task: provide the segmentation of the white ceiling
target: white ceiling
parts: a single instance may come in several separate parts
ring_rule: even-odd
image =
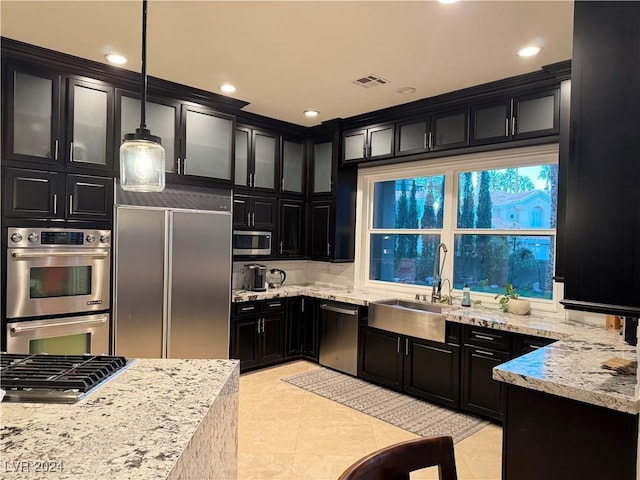
[[[251,103],[244,110],[308,127],[333,118],[347,117],[537,70],[543,65],[570,59],[572,48],[573,1],[468,1],[447,5],[432,1],[308,1],[262,2],[174,1],[150,0],[148,10],[148,30],[147,69],[150,75],[218,93],[220,83],[230,82],[238,87],[232,96]],[[115,50],[130,58],[126,68],[140,72],[141,1],[2,1],[0,5],[2,36],[105,63],[103,54]],[[367,89],[354,85],[353,80],[369,74],[381,76],[391,83]],[[540,55],[530,58],[521,58],[515,55],[516,48],[535,41],[544,47]],[[321,115],[313,120],[302,117],[304,109],[318,109]],[[396,89],[408,86],[418,89],[413,95],[396,94]]]

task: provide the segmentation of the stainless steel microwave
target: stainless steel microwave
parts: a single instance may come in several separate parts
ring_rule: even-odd
[[[234,230],[233,235],[233,255],[244,256],[260,256],[271,255],[272,233],[268,231],[248,231]]]

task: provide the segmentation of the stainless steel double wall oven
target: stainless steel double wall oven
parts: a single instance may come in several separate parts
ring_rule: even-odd
[[[109,352],[109,322],[111,255],[111,231],[105,230],[66,228],[24,228],[8,227],[6,263],[6,350],[11,353],[89,353],[100,354]]]

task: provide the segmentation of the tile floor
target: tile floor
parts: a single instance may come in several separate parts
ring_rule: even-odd
[[[417,437],[409,432],[284,382],[280,380],[319,367],[315,364],[302,360],[245,374],[240,377],[238,480],[336,480],[346,468],[361,457],[384,446]],[[456,444],[455,453],[459,480],[500,480],[502,428],[491,424]],[[413,473],[412,479],[438,479],[437,470],[432,468]]]

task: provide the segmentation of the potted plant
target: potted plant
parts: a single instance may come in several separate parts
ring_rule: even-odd
[[[508,283],[505,286],[505,294],[501,295],[497,294],[494,298],[496,299],[500,297],[499,304],[501,309],[505,312],[521,315],[525,315],[529,313],[530,309],[530,301],[528,300],[520,299],[516,289],[512,284]]]

